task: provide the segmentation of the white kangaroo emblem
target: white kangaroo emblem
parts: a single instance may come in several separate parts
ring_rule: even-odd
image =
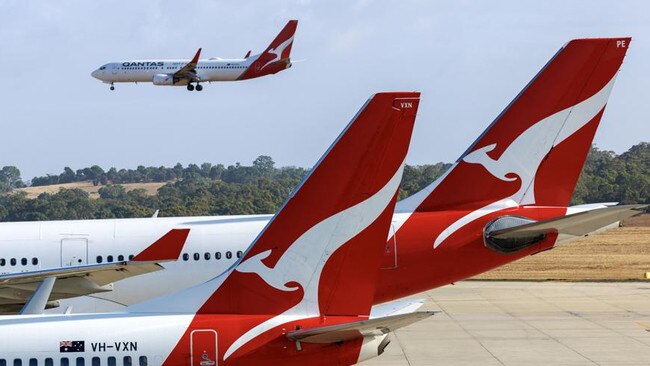
[[[254,327],[244,334],[233,343],[224,354],[224,360],[242,346],[259,335],[277,326],[290,321],[309,318],[320,315],[318,292],[321,274],[324,267],[333,253],[373,223],[386,208],[397,191],[402,175],[404,163],[400,167],[386,185],[371,197],[320,222],[312,227],[300,236],[283,254],[272,269],[261,262],[271,254],[271,250],[264,251],[239,264],[235,270],[244,273],[255,273],[269,285],[282,291],[290,292],[302,288],[304,292],[302,300],[296,305],[282,313]],[[300,287],[287,287],[286,283],[296,282]]]
[[[268,53],[274,54],[276,56],[275,57],[267,62],[262,66],[261,65],[260,70],[264,69],[266,66],[278,60],[280,60],[281,56],[284,51],[293,41],[293,36],[291,36],[291,37],[276,47],[268,50]]]
[[[521,186],[515,194],[489,204],[470,213],[459,219],[444,230],[436,239],[434,243],[434,249],[457,230],[476,219],[491,213],[505,208],[536,203],[534,189],[535,177],[540,165],[551,149],[572,135],[595,117],[605,106],[614,83],[615,76],[599,91],[589,98],[571,107],[567,108],[541,120],[522,133],[509,145],[498,159],[493,159],[487,154],[495,148],[497,144],[491,144],[468,153],[462,160],[467,163],[481,165],[493,176],[503,181],[511,181],[520,180]]]

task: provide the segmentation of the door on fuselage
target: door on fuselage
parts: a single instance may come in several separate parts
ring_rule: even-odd
[[[191,332],[190,339],[191,366],[218,366],[217,343],[217,333],[215,330],[207,329],[202,329],[200,330],[195,330]]]
[[[61,266],[64,267],[77,266],[87,264],[88,246],[88,240],[84,238],[67,238],[61,240]]]
[[[382,261],[381,270],[387,270],[396,269],[398,264],[397,259],[397,241],[395,228],[393,223],[392,225],[391,223],[389,231],[389,237],[385,245]]]

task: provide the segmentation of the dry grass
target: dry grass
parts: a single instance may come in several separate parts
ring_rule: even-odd
[[[603,233],[584,238],[557,248],[531,256],[477,276],[475,279],[513,280],[554,280],[577,281],[610,281],[643,280],[646,272],[650,272],[650,227],[619,227]],[[637,224],[648,222],[650,215],[645,215],[641,219],[633,221]]]
[[[91,198],[99,198],[98,190],[102,187],[101,185],[95,186],[89,180],[84,182],[79,182],[53,185],[23,188],[16,191],[22,191],[27,192],[27,198],[35,198],[44,193],[48,193],[53,194],[58,192],[61,188],[70,189],[80,189],[89,193]],[[138,189],[144,189],[147,195],[156,195],[159,188],[167,183],[131,183],[129,184],[122,184],[127,191]]]

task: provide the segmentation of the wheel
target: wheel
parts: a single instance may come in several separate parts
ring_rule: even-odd
[[[197,91],[201,91],[203,90],[203,86],[199,84],[196,85],[196,89]]]
[[[110,91],[111,89],[112,91],[116,89],[115,88],[112,84],[110,87]]]
[[[187,89],[188,91],[192,91],[194,90],[194,86],[193,85],[188,83],[187,85]]]

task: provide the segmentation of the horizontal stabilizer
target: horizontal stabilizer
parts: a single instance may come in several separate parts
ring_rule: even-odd
[[[399,315],[408,313],[412,313],[416,311],[422,306],[424,305],[425,299],[409,299],[396,301],[374,306],[371,308],[370,319],[384,317],[394,315]]]
[[[390,316],[347,323],[288,332],[286,336],[291,340],[309,343],[318,343],[322,344],[342,342],[367,336],[378,336],[383,335],[414,323],[434,315],[435,312],[428,311],[426,312],[417,312]]]
[[[624,219],[641,213],[650,205],[622,205],[602,208],[586,211],[544,221],[535,222],[493,231],[486,233],[490,238],[499,239],[518,239],[530,237],[537,235],[551,233],[558,233],[558,241],[570,237],[575,237],[584,236],[599,230]]]

